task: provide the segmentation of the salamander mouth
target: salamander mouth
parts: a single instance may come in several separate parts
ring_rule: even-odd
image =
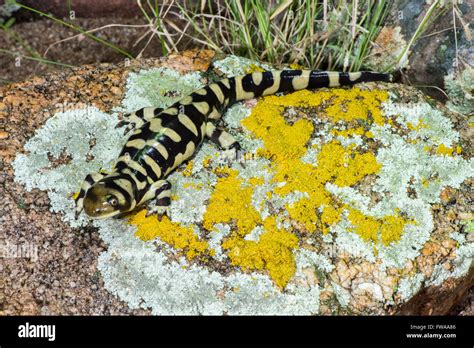
[[[122,212],[118,210],[107,211],[100,209],[96,209],[89,207],[86,204],[84,210],[87,215],[92,218],[96,220],[109,218],[120,214]]]
[[[109,218],[114,217],[120,214],[120,212],[112,212],[112,213],[100,215],[93,216],[86,213],[87,215],[95,220],[100,220]]]
[[[97,219],[103,219],[115,216],[121,213],[121,208],[118,204],[118,200],[114,194],[108,189],[106,187],[103,182],[91,187],[87,192],[84,199],[84,210],[87,215],[92,218]]]

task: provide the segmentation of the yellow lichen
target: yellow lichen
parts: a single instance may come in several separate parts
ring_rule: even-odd
[[[426,188],[430,187],[429,186],[429,182],[426,178],[422,178],[421,181],[422,185]]]
[[[445,146],[444,144],[439,144],[436,150],[436,153],[439,154],[443,155],[452,156],[454,149],[450,147]]]
[[[253,187],[242,187],[242,181],[237,177],[238,171],[223,168],[221,172],[229,174],[225,177],[219,178],[212,195],[210,201],[203,219],[203,227],[211,231],[215,223],[228,223],[235,222],[237,227],[237,231],[240,236],[244,236],[250,232],[261,220],[260,216],[251,204],[251,200],[253,191]]]
[[[208,254],[212,255],[214,253],[209,249],[207,241],[199,240],[192,227],[184,227],[179,223],[171,222],[167,216],[164,216],[160,222],[154,214],[146,218],[146,210],[143,210],[130,217],[129,222],[138,228],[134,235],[144,241],[148,241],[153,240],[158,237],[162,241],[172,246],[176,249],[184,253],[188,259],[192,259],[198,256],[202,256]]]
[[[296,270],[295,261],[292,252],[298,245],[298,240],[296,236],[290,232],[279,230],[276,226],[275,217],[268,217],[263,223],[265,232],[261,234],[258,242],[245,240],[235,233],[221,245],[228,253],[231,263],[240,267],[245,270],[267,270],[272,279],[278,287],[284,288],[288,282],[293,276]]]
[[[334,91],[335,99],[326,109],[326,114],[336,122],[342,120],[349,122],[356,120],[364,120],[370,124],[374,122],[379,125],[383,125],[384,121],[380,107],[380,103],[388,99],[388,95],[386,91],[372,90],[362,90],[357,88],[353,88],[349,90],[338,89]]]
[[[248,178],[248,182],[251,186],[255,187],[263,184],[264,183],[264,179],[261,177],[253,177],[249,179]]]
[[[326,183],[332,183],[341,187],[352,186],[368,175],[377,173],[381,167],[373,153],[357,152],[354,145],[346,147],[334,140],[322,145],[316,159],[317,166],[302,162],[301,157],[307,152],[307,144],[314,130],[312,122],[302,118],[290,125],[282,115],[283,106],[293,105],[306,106],[319,106],[331,99],[330,104],[323,110],[333,123],[343,120],[349,123],[357,119],[356,127],[350,127],[344,131],[334,131],[335,134],[346,136],[354,134],[362,135],[366,133],[366,129],[358,124],[362,121],[368,126],[374,122],[379,124],[384,123],[379,104],[389,96],[383,91],[365,91],[355,88],[351,90],[334,89],[330,92],[320,91],[315,93],[306,90],[283,96],[269,96],[259,102],[242,124],[264,142],[264,148],[259,150],[259,154],[272,160],[275,173],[272,181],[285,184],[274,190],[276,194],[285,195],[295,191],[306,192],[308,196],[286,206],[291,218],[301,224],[310,232],[320,231],[327,234],[330,226],[338,222],[346,206],[339,203],[325,187]],[[404,224],[399,228],[389,228],[390,224],[383,224],[384,230],[382,241],[386,244],[400,239]],[[366,220],[360,219],[352,223],[356,225],[355,232],[368,240],[374,240],[371,235],[373,228]],[[379,229],[383,226],[377,222]]]
[[[188,182],[186,183],[184,183],[183,186],[185,188],[202,189],[203,185],[202,183]]]
[[[288,232],[277,230],[274,218],[268,218],[262,222],[259,214],[251,204],[251,199],[254,187],[263,183],[263,178],[251,178],[245,183],[251,186],[244,186],[244,182],[237,177],[238,172],[234,170],[224,169],[228,176],[219,178],[203,219],[203,227],[211,231],[215,223],[235,223],[236,227],[231,236],[222,245],[223,249],[227,251],[232,264],[240,267],[245,270],[267,270],[270,276],[277,286],[283,288],[295,273],[295,262],[291,249],[296,248],[298,241],[296,236]],[[258,242],[244,240],[244,238],[251,230],[262,223],[265,230]]]
[[[394,241],[399,240],[406,223],[413,223],[412,221],[408,221],[397,215],[386,216],[386,217],[379,219],[364,215],[359,211],[349,208],[349,215],[348,217],[354,227],[352,230],[361,236],[366,241],[378,242],[379,238],[383,245],[388,245]]]
[[[194,163],[193,161],[189,161],[186,165],[185,168],[182,173],[184,175],[182,176],[188,177],[192,175],[192,171],[193,169]]]

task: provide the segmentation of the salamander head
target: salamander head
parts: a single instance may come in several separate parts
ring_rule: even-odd
[[[84,210],[87,215],[93,218],[102,219],[112,217],[129,211],[133,209],[135,204],[131,194],[132,190],[130,183],[127,179],[119,178],[108,178],[106,177],[91,186],[86,193],[84,199]]]

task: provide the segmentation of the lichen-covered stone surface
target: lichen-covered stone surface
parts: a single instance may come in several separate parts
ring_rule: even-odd
[[[160,60],[133,61],[129,66],[86,67],[67,75],[52,75],[2,89],[0,108],[5,129],[1,151],[4,156],[2,182],[6,204],[1,207],[5,244],[11,246],[2,261],[3,280],[0,307],[4,314],[105,314],[109,313],[198,314],[447,314],[473,282],[472,161],[472,131],[464,119],[410,87],[393,84],[362,84],[355,87],[306,91],[244,102],[231,107],[224,116],[225,125],[245,149],[243,155],[231,161],[215,145],[205,142],[194,158],[170,176],[173,190],[170,218],[147,217],[141,209],[122,219],[91,221],[84,217],[73,220],[73,197],[87,172],[110,169],[125,140],[122,129],[114,128],[121,114],[145,106],[166,106],[195,89],[218,78],[270,68],[264,65],[235,57],[213,57],[212,52],[187,52]]]

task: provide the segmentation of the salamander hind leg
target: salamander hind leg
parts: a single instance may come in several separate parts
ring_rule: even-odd
[[[225,162],[229,164],[233,160],[237,160],[239,155],[242,150],[240,145],[231,134],[222,129],[218,128],[212,123],[208,122],[206,126],[206,137],[214,143],[224,150]]]
[[[162,108],[146,107],[131,113],[124,115],[122,120],[117,124],[116,128],[126,126],[124,133],[125,134],[135,129],[140,128],[144,124],[154,118],[158,116],[163,110]]]
[[[149,203],[147,207],[147,212],[146,216],[157,214],[158,219],[161,221],[162,217],[166,214],[170,218],[170,212],[169,208],[171,201],[171,184],[166,180],[160,180],[152,184],[140,202],[145,202],[152,199],[155,199],[154,203]]]
[[[84,198],[87,192],[91,186],[95,183],[99,181],[107,175],[104,173],[90,173],[92,174],[88,174],[84,180],[80,190],[79,193],[75,199],[75,218],[77,219],[84,208]]]

